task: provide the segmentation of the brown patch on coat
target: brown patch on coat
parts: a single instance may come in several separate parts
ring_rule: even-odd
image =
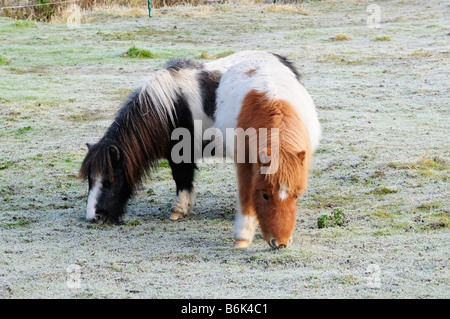
[[[245,74],[249,77],[251,77],[257,70],[257,68],[252,68],[254,69],[251,69],[244,73]]]

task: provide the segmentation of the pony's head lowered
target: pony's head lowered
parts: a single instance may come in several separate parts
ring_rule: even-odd
[[[272,248],[286,248],[292,241],[292,235],[295,225],[298,198],[307,188],[308,173],[312,154],[308,132],[300,117],[289,102],[282,100],[272,100],[266,97],[264,93],[251,91],[244,100],[239,120],[240,124],[244,128],[252,126],[260,128],[278,128],[278,135],[268,135],[266,144],[271,146],[262,149],[258,147],[258,160],[252,170],[252,186],[249,196],[252,200],[255,211],[264,238]],[[265,158],[270,160],[260,161]],[[266,169],[265,174],[261,169]],[[274,150],[273,145],[277,146]]]
[[[133,188],[127,180],[124,168],[124,154],[114,142],[106,139],[92,145],[87,143],[88,152],[82,164],[80,171],[80,177],[89,181],[89,189],[86,212],[86,220],[94,222],[101,222],[106,221],[116,223],[120,221],[120,217],[125,213],[125,206],[132,193]]]
[[[259,169],[254,176],[254,185],[252,197],[255,210],[264,239],[274,248],[286,248],[292,241],[292,235],[295,225],[298,197],[305,191],[307,183],[309,161],[306,154],[307,150],[294,149],[288,152],[280,150],[278,167],[278,171],[272,174],[261,174]],[[266,150],[273,159],[274,154],[270,154],[271,149]],[[260,169],[265,164],[258,163]]]
[[[100,141],[93,145],[88,144],[89,149],[80,169],[80,178],[89,180],[89,190],[86,214],[86,220],[95,222],[102,221],[118,222],[125,211],[125,205],[132,195],[135,189],[153,166],[167,151],[167,147],[170,135],[167,117],[161,117],[160,113],[164,114],[165,110],[155,102],[151,93],[149,87],[145,86],[131,95],[128,100],[119,111],[114,121]]]

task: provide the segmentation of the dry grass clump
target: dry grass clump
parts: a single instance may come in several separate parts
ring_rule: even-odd
[[[268,12],[270,13],[285,14],[288,14],[309,15],[310,13],[308,10],[304,9],[302,5],[284,4],[272,4],[267,7],[260,12],[264,13]]]
[[[408,55],[411,57],[422,58],[428,57],[432,57],[434,56],[433,52],[424,49],[420,49],[420,50],[414,52]]]
[[[148,15],[148,0],[82,0],[72,3],[64,3],[65,0],[60,3],[54,3],[50,0],[2,0],[1,7],[12,7],[0,11],[0,16],[5,16],[17,19],[25,19],[43,22],[63,23],[75,17],[78,23],[79,19],[84,20],[83,15],[74,15],[74,11],[73,7],[77,7],[77,10],[88,11],[103,9],[129,8],[131,10],[125,10],[125,16],[143,16],[145,10],[145,15]],[[151,5],[152,9],[170,6],[183,5],[187,4],[192,5],[206,4],[207,0],[152,0]],[[22,6],[19,8],[14,8],[17,6]]]
[[[200,59],[213,60],[222,58],[230,55],[236,52],[230,50],[229,51],[223,52],[216,55],[209,54],[208,52],[202,52],[200,56]]]
[[[339,34],[335,36],[330,40],[335,41],[349,41],[353,39],[343,34]]]
[[[391,38],[388,36],[379,36],[381,37],[377,37],[372,41],[376,42],[389,41],[391,41]]]

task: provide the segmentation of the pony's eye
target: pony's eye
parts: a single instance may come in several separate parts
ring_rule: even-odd
[[[298,199],[300,195],[301,194],[297,194],[295,197],[295,199]]]
[[[269,198],[268,194],[264,193],[263,194],[263,198],[266,200],[270,199]]]

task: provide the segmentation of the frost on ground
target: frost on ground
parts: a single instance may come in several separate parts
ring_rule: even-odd
[[[120,11],[99,11],[88,15],[79,28],[0,18],[0,296],[4,298],[107,298],[182,297],[239,298],[449,298],[449,102],[449,5],[444,1],[417,1],[378,1],[381,14],[380,28],[368,28],[368,1],[323,1],[307,3],[299,10],[258,5],[222,5],[154,10],[154,18]],[[209,58],[244,49],[267,50],[288,56],[300,69],[303,83],[315,100],[324,132],[322,143],[316,154],[308,191],[299,203],[294,242],[288,250],[272,251],[259,234],[248,250],[234,249],[232,236],[236,185],[233,166],[229,164],[202,164],[197,176],[197,204],[192,215],[179,223],[168,220],[176,186],[164,161],[140,189],[130,204],[123,226],[93,225],[83,220],[88,186],[76,177],[86,151],[85,142],[95,142],[104,133],[120,104],[145,76],[173,57]],[[322,215],[329,215],[337,209],[345,215],[344,224],[319,228],[317,222]],[[134,46],[151,52],[143,58],[134,58],[122,55]]]

